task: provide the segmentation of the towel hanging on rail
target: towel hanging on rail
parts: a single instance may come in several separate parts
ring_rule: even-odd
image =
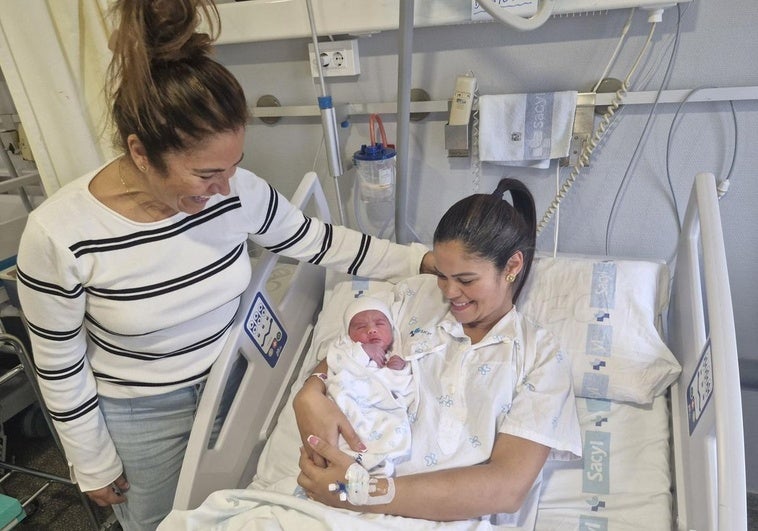
[[[518,94],[488,95],[479,96],[479,161],[503,165],[548,168],[551,159],[568,156],[577,98],[577,91],[562,91],[564,92]]]

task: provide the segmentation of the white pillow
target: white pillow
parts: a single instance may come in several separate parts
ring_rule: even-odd
[[[657,326],[668,303],[668,270],[664,264],[644,261],[599,259],[588,257],[535,257],[530,275],[517,302],[517,307],[522,313],[553,333],[572,360],[574,391],[577,397],[596,398],[647,405],[677,378],[682,368],[661,339]]]

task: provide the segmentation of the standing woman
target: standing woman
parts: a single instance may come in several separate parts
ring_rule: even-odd
[[[294,400],[299,430],[305,442],[300,462],[301,472],[298,481],[311,498],[326,504],[366,512],[390,514],[439,521],[486,518],[494,524],[516,523],[531,530],[536,515],[542,467],[549,455],[566,460],[581,455],[582,445],[568,358],[564,356],[550,333],[525,319],[514,306],[531,266],[535,248],[536,224],[533,196],[519,180],[503,179],[493,194],[476,194],[460,200],[445,213],[435,230],[433,248],[437,286],[418,277],[400,284],[394,294],[402,303],[397,321],[404,355],[410,358],[414,379],[418,384],[418,406],[412,426],[411,458],[398,464],[395,478],[360,476],[352,458],[334,447],[336,429],[321,421],[332,406],[324,398],[324,384],[320,378],[308,378]],[[342,502],[332,485],[346,485],[347,500]],[[513,198],[513,206],[502,198],[507,191]]]
[[[196,407],[205,380],[224,343],[251,271],[246,242],[248,237],[269,250],[353,274],[398,279],[417,273],[426,250],[421,246],[404,247],[306,217],[262,179],[240,167],[248,112],[243,89],[229,71],[210,57],[212,36],[196,32],[202,11],[215,35],[219,20],[215,5],[210,0],[117,0],[114,5],[119,27],[111,40],[113,55],[107,87],[121,156],[64,186],[30,215],[18,254],[19,293],[30,331],[37,375],[44,398],[80,488],[100,506],[111,505],[125,530],[154,529],[170,509]]]

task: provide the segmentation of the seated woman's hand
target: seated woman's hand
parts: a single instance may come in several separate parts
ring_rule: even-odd
[[[336,446],[338,442],[339,435],[341,434],[350,447],[356,451],[361,452],[367,450],[344,414],[334,402],[315,387],[324,385],[320,383],[310,386],[308,381],[294,398],[293,406],[298,427],[305,450],[316,466],[323,467],[328,465],[321,455],[313,451],[307,440],[308,436],[313,434],[324,441]]]
[[[306,447],[302,448],[299,464],[301,471],[298,477],[298,483],[306,492],[309,498],[334,507],[340,507],[351,508],[350,503],[341,501],[339,497],[339,492],[329,490],[329,484],[334,485],[345,482],[345,477],[347,470],[355,461],[350,455],[346,454],[333,445],[313,435],[308,435],[305,440]],[[326,467],[322,467],[313,461],[310,455],[316,455],[323,461],[328,463]],[[306,450],[310,449],[310,453]]]

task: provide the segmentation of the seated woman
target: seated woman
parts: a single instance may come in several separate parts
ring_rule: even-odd
[[[325,384],[318,378],[308,378],[293,402],[303,443],[298,482],[310,498],[334,507],[440,521],[488,518],[492,523],[532,527],[536,514],[541,469],[551,453],[557,458],[580,456],[582,447],[568,358],[564,357],[552,335],[521,317],[514,305],[531,266],[536,238],[534,201],[528,189],[519,181],[504,178],[492,195],[476,194],[459,201],[446,212],[435,231],[433,249],[438,287],[417,276],[396,291],[404,296],[398,320],[404,353],[419,384],[418,405],[412,426],[413,442],[411,460],[398,465],[395,478],[375,477],[356,473],[353,458],[335,448],[340,433],[356,452],[364,447],[343,415],[325,395]],[[437,315],[425,314],[435,296],[448,302]],[[514,205],[502,198],[509,191]],[[347,501],[341,501],[339,492],[347,492]],[[324,361],[314,371],[325,371]]]

